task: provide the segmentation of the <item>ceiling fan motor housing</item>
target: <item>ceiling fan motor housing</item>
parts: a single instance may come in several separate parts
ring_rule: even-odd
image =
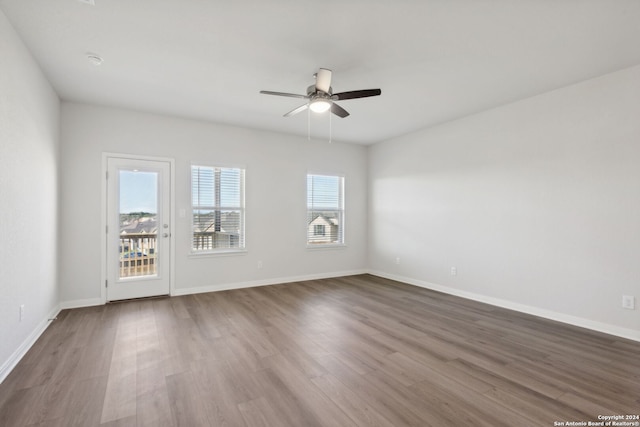
[[[315,85],[309,85],[307,89],[307,95],[310,96],[322,94],[324,94],[326,93],[322,91],[318,89],[317,89]],[[328,95],[330,97],[332,94],[332,87],[330,87],[328,92],[325,94]]]

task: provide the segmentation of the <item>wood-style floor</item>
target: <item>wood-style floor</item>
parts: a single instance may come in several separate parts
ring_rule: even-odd
[[[367,275],[116,304],[63,311],[0,387],[0,426],[271,426],[317,427],[322,426],[554,426],[554,422],[597,421],[598,415],[640,415],[640,343],[634,342],[371,276]]]

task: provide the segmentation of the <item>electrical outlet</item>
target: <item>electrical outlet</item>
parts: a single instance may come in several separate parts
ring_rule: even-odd
[[[257,267],[258,269],[262,269],[263,267],[263,263],[262,261],[258,261],[257,263]]]
[[[631,309],[631,310],[635,309],[635,297],[633,296],[623,295],[622,300],[622,307],[626,309]]]
[[[24,305],[20,305],[19,310],[19,321],[22,321],[24,317],[24,313],[25,305],[23,304]]]
[[[400,264],[400,257],[396,257],[395,260],[395,264],[398,265]]]
[[[457,268],[455,267],[451,267],[451,268],[450,272],[451,276],[456,276],[457,274]]]

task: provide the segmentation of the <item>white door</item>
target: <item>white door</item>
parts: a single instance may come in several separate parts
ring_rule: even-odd
[[[171,191],[170,180],[171,166],[169,162],[109,157],[107,163],[107,301],[165,295],[170,294],[170,232],[170,199]]]

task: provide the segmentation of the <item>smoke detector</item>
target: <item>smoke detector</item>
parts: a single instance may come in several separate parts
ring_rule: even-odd
[[[101,65],[103,62],[104,61],[102,57],[97,54],[93,53],[87,53],[86,56],[89,62],[94,65],[97,66]]]

